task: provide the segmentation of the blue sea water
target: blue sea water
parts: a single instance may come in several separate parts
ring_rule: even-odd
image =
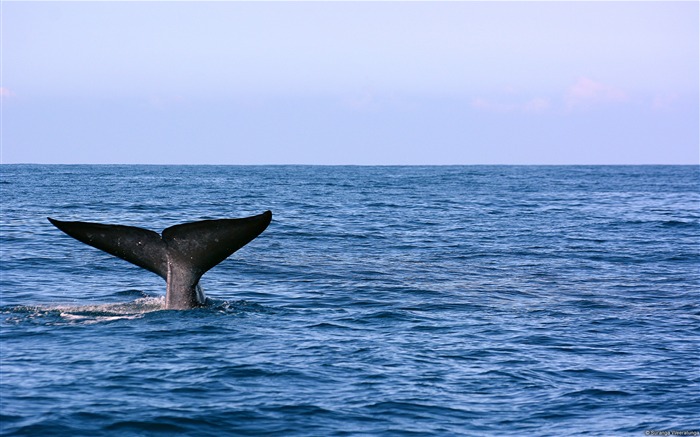
[[[521,167],[513,166],[364,167],[286,166],[82,166],[1,165],[0,431],[1,435],[140,436],[172,435],[389,436],[518,435],[644,435],[646,431],[700,431],[700,166]],[[49,224],[45,217],[140,226],[158,231],[181,222],[252,215],[271,209],[274,221],[262,235],[206,274],[201,283],[209,298],[205,308],[183,311],[163,311],[165,284],[158,276],[73,240]]]

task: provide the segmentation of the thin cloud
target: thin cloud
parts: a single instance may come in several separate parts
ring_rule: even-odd
[[[665,94],[659,94],[654,97],[651,104],[652,109],[659,111],[664,111],[671,110],[679,97],[677,93],[669,93]]]
[[[581,77],[576,83],[569,88],[566,94],[565,99],[566,109],[571,110],[577,108],[588,107],[600,103],[615,102],[619,102],[627,100],[627,95],[621,90],[586,77]]]
[[[15,95],[16,94],[9,89],[4,87],[0,87],[0,97],[14,97]]]

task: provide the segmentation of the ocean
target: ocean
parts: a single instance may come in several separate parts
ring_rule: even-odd
[[[225,435],[320,436],[661,435],[672,430],[700,436],[700,166],[253,166],[9,165],[0,165],[2,205],[0,244],[0,434],[4,436],[220,436]],[[201,284],[208,296],[206,307],[183,311],[164,310],[165,281],[155,275],[70,238],[51,225],[46,218],[130,225],[156,230],[189,221],[250,216],[270,209],[274,220],[262,235],[203,276]]]

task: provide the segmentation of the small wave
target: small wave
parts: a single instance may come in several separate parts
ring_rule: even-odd
[[[142,298],[154,297],[140,290],[136,289],[127,289],[129,290],[124,290],[114,293],[114,295],[119,296],[127,296],[127,297],[131,296],[144,297]]]
[[[611,396],[629,396],[632,394],[626,391],[614,390],[609,390],[593,388],[589,388],[571,392],[564,394],[565,397],[588,397],[597,398]]]
[[[692,228],[698,226],[698,222],[691,221],[673,220],[667,220],[669,221],[665,221],[661,222],[661,226],[666,227],[672,227],[674,228],[679,227],[683,227]]]
[[[177,417],[158,417],[153,420],[136,420],[118,421],[107,426],[106,429],[110,431],[116,431],[124,433],[133,432],[139,433],[146,432],[171,433],[184,433],[189,429],[180,425],[177,422],[181,420],[188,422],[196,422]]]
[[[204,307],[204,308],[223,314],[229,314],[240,315],[244,313],[258,313],[265,314],[274,312],[271,308],[252,302],[244,300],[234,301],[221,301],[208,298]]]
[[[700,222],[692,220],[683,220],[673,219],[669,220],[653,219],[629,219],[611,224],[615,226],[621,225],[624,226],[650,226],[666,228],[695,228],[700,226]]]

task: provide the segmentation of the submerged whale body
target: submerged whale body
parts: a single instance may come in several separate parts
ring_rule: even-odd
[[[271,210],[258,215],[244,218],[197,221],[173,226],[165,229],[161,235],[153,231],[137,227],[73,221],[61,221],[48,218],[51,223],[66,234],[84,243],[116,256],[157,274],[167,281],[166,309],[188,309],[196,307],[204,303],[204,295],[198,284],[202,275],[261,234],[268,226],[272,217]]]

